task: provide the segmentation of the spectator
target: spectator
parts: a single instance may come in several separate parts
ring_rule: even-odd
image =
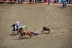
[[[48,6],[50,4],[50,0],[48,0]]]
[[[18,0],[18,4],[22,3],[20,1],[20,0]]]
[[[30,5],[32,1],[33,0],[30,0]]]
[[[67,1],[65,0],[63,0],[63,5],[62,5],[64,9],[66,7]]]

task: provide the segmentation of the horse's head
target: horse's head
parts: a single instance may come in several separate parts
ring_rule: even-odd
[[[20,32],[24,29],[22,28],[23,27],[19,28],[18,32]]]
[[[14,27],[16,25],[14,24],[13,23],[11,27]]]

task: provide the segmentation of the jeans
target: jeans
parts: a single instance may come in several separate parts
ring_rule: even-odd
[[[18,0],[18,4],[22,3],[20,1],[20,0]]]
[[[63,5],[61,5],[65,8],[67,3],[65,2],[67,1],[63,1]]]
[[[48,4],[50,4],[50,0],[48,0]]]

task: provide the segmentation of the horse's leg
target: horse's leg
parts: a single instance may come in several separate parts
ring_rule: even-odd
[[[20,34],[19,30],[18,32],[17,30],[17,34]]]
[[[32,34],[29,33],[28,35],[29,35],[31,39],[32,35]]]
[[[27,35],[26,31],[25,34],[26,35]]]
[[[14,31],[12,31],[11,34],[14,34]]]
[[[23,39],[23,36],[22,37]]]
[[[21,34],[21,35],[23,39],[23,34]]]
[[[20,36],[19,39],[21,36],[20,34]]]
[[[32,37],[33,32],[30,32],[30,37]]]
[[[33,35],[29,35],[31,39],[32,36]]]
[[[23,39],[23,34],[21,34],[19,38],[22,36]]]
[[[15,27],[13,27],[12,33],[16,32],[15,31]]]
[[[26,33],[25,31],[23,34],[24,36],[28,34]]]
[[[25,36],[25,33],[22,34]]]

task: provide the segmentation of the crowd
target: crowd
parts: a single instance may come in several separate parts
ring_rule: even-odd
[[[8,0],[11,2],[18,2],[18,4],[20,4],[26,1],[31,2],[29,3],[34,2],[48,2],[49,5],[50,2],[57,3],[63,3],[63,1],[66,1],[68,3],[72,3],[72,0]],[[7,0],[4,0],[5,3]]]

